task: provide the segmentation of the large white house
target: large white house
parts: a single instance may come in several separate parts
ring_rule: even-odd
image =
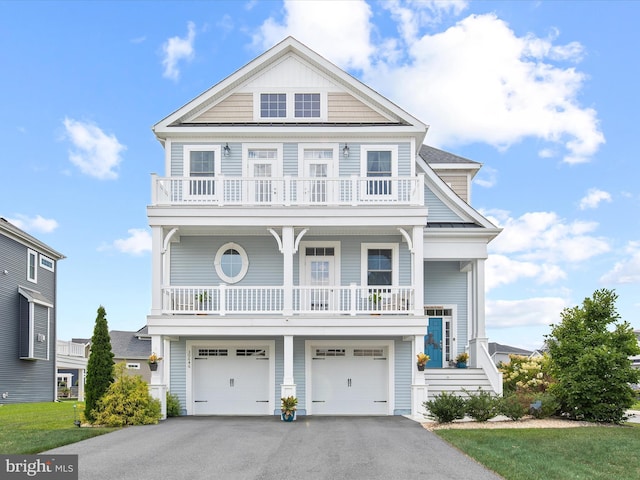
[[[163,401],[167,389],[179,397],[185,415],[272,415],[280,413],[280,397],[298,396],[298,414],[413,415],[421,413],[423,400],[440,391],[482,387],[501,394],[503,382],[489,355],[485,331],[484,278],[488,243],[501,231],[470,206],[471,182],[481,164],[423,145],[428,126],[296,40],[289,37],[157,123],[152,129],[165,151],[165,175],[152,175],[152,198],[147,213],[152,232],[152,305],[147,321],[153,351],[163,359],[151,378],[152,394]],[[453,359],[464,350],[470,354],[469,369],[454,369]],[[431,358],[425,371],[417,371],[416,354],[425,351]]]

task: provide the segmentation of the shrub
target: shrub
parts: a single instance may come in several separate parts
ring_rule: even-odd
[[[552,381],[549,372],[549,359],[546,355],[542,357],[530,358],[525,356],[509,354],[510,362],[507,364],[500,364],[499,369],[503,376],[503,389],[506,394],[518,392],[544,392],[548,388]]]
[[[160,402],[149,394],[147,383],[139,376],[130,376],[126,374],[126,365],[123,361],[115,366],[116,379],[109,387],[106,393],[98,402],[96,409],[92,412],[96,423],[107,426],[118,427],[129,425],[157,424],[161,416],[161,407]]]
[[[528,413],[528,409],[522,404],[521,400],[518,395],[514,394],[510,394],[500,399],[499,406],[499,413],[515,421],[519,420]]]
[[[454,420],[464,418],[466,411],[466,401],[462,398],[446,392],[442,392],[431,400],[423,402],[423,406],[429,411],[424,415],[431,419],[435,419],[439,423],[448,423]]]
[[[170,393],[171,392],[167,391],[166,396],[166,403],[167,417],[171,417],[180,416],[181,412],[181,405],[178,396]]]
[[[477,393],[472,393],[464,390],[469,396],[466,400],[466,413],[477,422],[484,422],[494,417],[498,414],[498,404],[499,398],[491,393],[480,389],[479,388]]]
[[[540,402],[540,408],[530,408],[529,413],[535,418],[541,419],[542,418],[547,418],[554,415],[558,413],[560,408],[560,403],[557,399],[553,394],[549,392],[545,392],[533,396],[533,401],[530,403]]]

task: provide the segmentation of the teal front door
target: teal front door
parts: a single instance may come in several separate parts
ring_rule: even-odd
[[[429,355],[430,359],[426,366],[428,368],[442,368],[443,364],[442,342],[443,320],[442,318],[429,318],[429,321],[427,329],[427,334],[424,338],[424,352]]]

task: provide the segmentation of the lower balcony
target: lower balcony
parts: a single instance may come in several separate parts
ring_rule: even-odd
[[[295,286],[287,288],[280,286],[237,286],[221,285],[216,287],[208,286],[175,286],[163,287],[163,314],[203,314],[224,316],[230,314],[300,315],[311,314],[353,315],[370,314],[413,315],[414,309],[415,287],[364,287],[353,284],[348,286]]]

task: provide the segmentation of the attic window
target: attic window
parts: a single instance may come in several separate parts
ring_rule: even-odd
[[[281,93],[260,94],[260,114],[262,118],[285,118],[287,115],[286,94]]]
[[[320,118],[320,93],[305,93],[301,94],[295,93],[295,118]]]

